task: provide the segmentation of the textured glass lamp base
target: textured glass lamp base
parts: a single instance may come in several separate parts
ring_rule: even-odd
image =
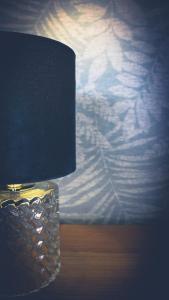
[[[0,211],[0,296],[9,296],[24,295],[38,290],[46,286],[55,279],[56,275],[59,273],[60,265],[59,225],[58,198],[58,186],[49,182],[44,182],[42,183],[38,183],[31,187],[26,186],[18,191],[14,191],[4,190],[0,192],[0,202],[1,206]]]

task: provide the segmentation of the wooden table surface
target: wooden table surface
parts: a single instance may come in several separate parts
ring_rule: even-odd
[[[116,300],[123,299],[127,300],[148,299],[153,299],[164,292],[166,293],[169,279],[165,281],[164,271],[169,273],[168,262],[166,258],[169,252],[161,251],[158,242],[162,242],[161,236],[159,228],[146,225],[65,225],[61,225],[61,256],[62,262],[61,271],[54,282],[47,287],[39,292],[22,298],[29,300],[42,299],[54,300],[52,299],[81,300],[99,300],[103,299],[108,300]]]

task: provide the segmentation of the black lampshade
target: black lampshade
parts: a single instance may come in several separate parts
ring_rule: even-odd
[[[61,43],[47,38],[26,34],[10,32],[0,32],[0,185],[16,183],[27,183],[62,177],[74,171],[76,166],[75,157],[75,55],[72,49]]]

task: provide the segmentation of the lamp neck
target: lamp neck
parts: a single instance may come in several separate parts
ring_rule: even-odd
[[[22,189],[23,188],[23,184],[9,184],[6,186],[7,190],[14,191],[18,191]]]

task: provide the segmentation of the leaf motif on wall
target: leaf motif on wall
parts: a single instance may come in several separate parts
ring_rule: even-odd
[[[101,54],[105,51],[106,47],[106,44],[103,42],[102,37],[98,36],[96,37],[95,37],[89,41],[88,42],[83,53],[83,57],[81,57],[85,60],[86,59],[92,59],[99,55],[103,55]]]
[[[89,69],[88,81],[88,85],[89,85],[93,86],[97,80],[98,79],[103,76],[105,71],[106,71],[107,65],[107,60],[104,54],[101,56],[99,56],[94,59]]]
[[[114,114],[112,107],[112,105],[113,101],[110,101],[110,98],[109,101],[104,97],[98,93],[96,93],[95,96],[91,96],[93,100],[93,110],[96,120],[100,118],[101,118],[103,125],[103,122],[108,123],[108,122],[111,123],[111,126],[119,125],[119,116]],[[97,125],[99,126],[99,121]]]
[[[88,36],[88,39],[92,38],[96,36],[104,34],[107,30],[109,30],[111,24],[109,19],[100,19],[96,21],[90,20],[92,21],[88,24],[86,26],[82,23],[81,26],[84,26],[86,27],[85,28],[85,32],[84,30],[82,34],[84,37]],[[85,20],[84,19],[84,24],[85,24]]]
[[[158,121],[160,121],[162,116],[162,108],[164,101],[159,101],[160,97],[161,98],[157,91],[155,90],[153,90],[153,86],[152,85],[152,89],[148,90],[146,90],[146,89],[142,91],[142,106],[144,106],[144,110],[148,110],[146,111]],[[139,111],[138,112],[139,114]],[[142,116],[142,113],[141,114]]]
[[[126,86],[129,87],[134,88],[138,88],[142,87],[145,83],[143,79],[133,75],[126,72],[124,72],[122,73],[118,75],[117,74],[117,79]]]
[[[124,117],[123,128],[123,135],[126,139],[136,136],[140,133],[140,129],[138,128],[137,127],[137,123],[135,111],[133,108],[130,108],[127,112],[125,118]]]
[[[61,41],[63,42],[61,43],[69,44],[70,46],[70,42],[69,38],[65,32],[65,30],[63,26],[57,22],[57,19],[55,15],[52,15],[47,18],[45,18],[41,23],[37,25],[36,23],[34,31],[35,30],[37,35],[42,35],[46,37],[49,37],[49,31],[50,33],[50,38],[54,39],[55,40],[59,40],[60,42],[60,37],[62,37]]]
[[[128,41],[131,41],[133,37],[132,31],[130,27],[125,23],[120,20],[116,19],[112,19],[111,23],[114,34],[120,39]]]
[[[107,7],[105,5],[103,6],[88,2],[89,3],[77,3],[76,2],[75,7],[78,11],[80,15],[78,19],[78,21],[83,23],[87,23],[92,21],[93,22],[99,19],[100,20],[105,15]]]
[[[99,131],[97,131],[96,136],[98,146],[105,150],[105,149],[109,149],[111,148],[111,144],[110,144],[108,139]]]
[[[123,58],[122,49],[120,45],[120,43],[115,37],[113,34],[109,34],[109,36],[108,34],[106,39],[105,37],[106,51],[107,57],[111,64],[113,69],[116,71],[120,71],[122,70]]]
[[[149,74],[149,70],[145,67],[137,63],[129,62],[130,61],[125,61],[123,64],[123,69],[127,72],[137,76],[142,76],[144,77]]]
[[[83,140],[86,142],[84,143],[90,143],[91,145],[95,145],[96,143],[96,132],[97,130],[93,121],[83,113],[78,112],[77,117],[77,121],[78,131],[77,135],[79,138],[81,142],[81,145]]]
[[[153,59],[152,56],[148,55],[138,51],[128,51],[124,52],[125,55],[128,59],[129,60],[135,63],[139,64],[143,65],[141,64],[151,63]]]
[[[116,116],[117,115],[123,114],[129,110],[129,109],[134,108],[135,102],[134,100],[124,100],[122,101],[118,101],[114,104],[112,108]]]
[[[119,85],[111,85],[113,86],[108,89],[112,92],[113,95],[120,97],[129,98],[133,98],[137,97],[138,93],[138,91],[132,88],[127,87],[122,84],[117,84]]]
[[[85,44],[85,40],[83,32],[83,28],[80,26],[77,27],[77,25],[76,21],[72,19],[66,11],[61,8],[58,9],[57,4],[56,2],[53,3],[56,3],[56,15],[57,19],[56,20],[56,24],[61,25],[65,31],[65,35],[66,33],[70,40],[70,42],[76,39],[76,38],[78,34],[78,39],[79,43]]]
[[[144,103],[141,99],[137,99],[136,104],[136,111],[137,121],[141,129],[142,128],[145,132],[149,131],[149,129],[151,126],[150,116],[144,105]]]
[[[133,46],[143,53],[152,54],[155,52],[156,48],[156,46],[155,48],[153,44],[153,47],[149,42],[137,40],[133,40],[132,42],[132,46]]]

